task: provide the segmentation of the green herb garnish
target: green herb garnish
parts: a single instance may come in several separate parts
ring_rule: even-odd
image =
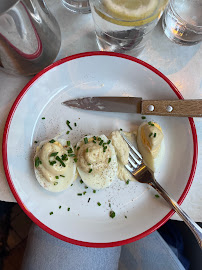
[[[109,216],[112,218],[116,217],[115,216],[115,212],[114,211],[110,211]]]
[[[111,208],[111,203],[109,203],[109,207]]]
[[[99,144],[100,145],[104,144],[103,143],[103,141],[102,138]]]
[[[71,148],[69,148],[67,152],[69,153],[73,153],[73,149]]]
[[[96,190],[93,190],[93,193],[96,193]]]
[[[93,139],[96,140],[96,136],[93,136]]]
[[[80,148],[81,147],[77,147],[77,152]]]
[[[120,132],[121,131],[124,129],[120,128]]]
[[[67,211],[70,211],[70,208],[67,208]]]
[[[56,162],[57,161],[50,161],[49,159],[49,163],[52,167]]]
[[[77,125],[77,123],[74,123],[75,128]]]
[[[88,152],[88,148],[86,148],[86,152]]]
[[[62,160],[68,160],[67,154],[65,154],[61,156]]]
[[[96,141],[95,140],[91,141],[96,144]]]
[[[107,146],[104,146],[103,148],[103,152],[106,152]]]
[[[55,176],[56,179],[59,179],[59,176]]]
[[[82,193],[77,193],[78,196],[82,196]]]
[[[129,178],[126,182],[127,186],[129,183]]]
[[[89,198],[88,201],[89,204],[91,198]]]
[[[156,133],[154,133],[154,139],[156,137]]]
[[[67,131],[66,134],[68,135],[70,132],[71,131]]]
[[[48,213],[51,215],[54,213],[52,212]]]
[[[101,141],[101,139],[102,138],[98,137],[98,141]]]
[[[66,122],[67,126],[71,129],[69,130],[72,130],[72,127],[70,125],[70,121],[67,120]]]
[[[42,120],[46,119],[44,118],[46,117],[42,117]]]
[[[83,194],[84,196],[86,193],[86,191],[84,191]]]
[[[68,156],[71,157],[75,157],[77,155],[73,154],[69,154]]]
[[[66,177],[64,175],[60,175],[60,177]]]
[[[77,158],[74,158],[74,159],[75,164],[78,160]]]
[[[67,146],[70,146],[70,141],[67,141]]]
[[[41,161],[38,156],[37,158],[36,156],[35,161],[35,166],[36,168],[41,164],[43,163]]]
[[[157,198],[161,197],[157,194],[154,196]]]
[[[127,216],[124,217],[127,219]]]
[[[152,133],[150,133],[149,136],[150,137],[154,134]]]
[[[111,162],[111,158],[109,158],[108,161],[109,164]]]
[[[84,143],[87,144],[88,142],[88,138],[86,136],[84,139]]]
[[[38,143],[38,141],[34,141],[34,143]]]
[[[50,157],[55,156],[59,153],[58,152],[55,152],[51,153]]]
[[[92,169],[90,169],[89,172],[90,174],[92,171]]]
[[[96,205],[101,206],[101,203],[99,202],[96,203],[98,204]]]
[[[58,183],[59,182],[54,182],[54,185],[57,185]]]
[[[56,160],[60,162],[60,163],[63,167],[67,167],[66,166],[65,164],[59,156],[56,156]]]
[[[61,209],[61,206],[59,206],[59,209]]]
[[[88,187],[86,186],[83,188],[88,189]]]
[[[80,180],[80,183],[83,184],[83,180]]]
[[[108,140],[107,144],[110,144],[111,142],[111,140]]]
[[[53,139],[48,142],[53,143],[56,141]]]
[[[143,119],[146,119],[146,117],[144,116],[140,117]]]

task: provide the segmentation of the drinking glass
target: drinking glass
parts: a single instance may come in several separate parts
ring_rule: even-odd
[[[71,11],[76,13],[80,13],[84,14],[86,13],[90,13],[91,10],[90,9],[89,1],[87,0],[62,0],[64,6]]]
[[[167,37],[172,41],[178,44],[183,45],[193,45],[198,43],[202,41],[202,0],[170,0],[170,2],[164,13],[162,20],[162,26]]]
[[[145,1],[143,0],[139,1],[135,0],[132,4],[133,6],[136,1],[141,4],[139,9],[134,10],[135,14],[131,12],[130,5],[131,1],[123,0],[124,1],[102,0],[90,0],[90,4],[94,22],[95,30],[97,41],[98,46],[101,51],[109,51],[123,53],[127,53],[131,51],[134,57],[140,54],[144,48],[154,28],[158,22],[163,12],[168,1],[166,0],[154,0],[148,1],[149,4],[145,6]],[[116,3],[123,2],[123,6],[129,4],[128,14],[124,14],[124,7],[119,6],[117,10]]]

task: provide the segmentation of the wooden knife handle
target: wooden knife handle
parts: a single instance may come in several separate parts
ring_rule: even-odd
[[[142,100],[142,103],[141,114],[150,115],[172,116],[183,117],[202,117],[202,100],[198,99],[194,99],[196,100]]]

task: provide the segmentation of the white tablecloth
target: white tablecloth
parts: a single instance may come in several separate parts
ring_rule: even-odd
[[[202,99],[202,44],[189,47],[184,47],[174,44],[165,36],[161,27],[161,20],[153,32],[151,39],[142,53],[138,58],[145,61],[158,69],[172,81],[183,95],[185,99]],[[60,51],[56,60],[60,59],[69,55],[89,51],[98,51],[94,32],[94,28],[91,14],[83,15],[71,13],[62,5],[60,0],[46,0],[47,4],[52,12],[55,16],[61,28],[62,38],[62,43]],[[182,208],[196,221],[202,222],[202,118],[194,118],[198,137],[199,152],[198,153],[198,163],[193,183],[187,196],[182,204]],[[0,70],[0,146],[2,143],[3,131],[7,116],[14,101],[17,96],[22,89],[32,77],[16,76],[7,74]],[[9,188],[4,172],[2,161],[2,156],[0,156],[0,200],[5,201],[16,202]],[[179,219],[176,214],[171,218]]]

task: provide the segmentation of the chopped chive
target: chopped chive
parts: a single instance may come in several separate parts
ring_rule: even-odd
[[[66,122],[67,126],[71,129],[69,130],[72,130],[72,127],[70,125],[70,121],[67,120]]]
[[[82,193],[77,193],[78,196],[82,196]]]
[[[66,134],[68,135],[70,132],[71,131],[67,131]]]
[[[70,149],[66,152],[70,153],[73,153],[73,149],[72,148],[68,148]]]
[[[88,189],[88,187],[86,186],[83,188]]]
[[[53,143],[56,141],[53,139],[48,142]]]
[[[90,166],[91,164],[90,163],[86,164]]]
[[[73,184],[70,185],[73,186]]]
[[[44,118],[46,117],[42,117],[42,120],[46,119]]]
[[[61,206],[59,206],[59,209],[61,209]]]
[[[38,143],[38,141],[34,141],[34,143]]]
[[[71,157],[75,157],[77,155],[73,154],[69,154],[68,156]]]
[[[67,141],[67,146],[70,146],[70,141]]]
[[[154,196],[157,198],[161,197],[157,194]]]
[[[57,185],[58,183],[59,182],[54,182],[54,185]]]
[[[56,179],[59,179],[59,176],[55,176]]]
[[[63,167],[67,167],[66,166],[65,164],[59,156],[56,156],[56,160],[60,162]]]
[[[89,198],[88,201],[89,204],[91,198]]]
[[[124,217],[127,219],[127,216]]]
[[[101,141],[101,139],[102,138],[98,137],[98,141]]]
[[[60,175],[60,177],[66,177],[64,175]]]
[[[100,145],[104,144],[103,143],[103,140],[101,140],[99,144]]]
[[[43,163],[41,161],[38,156],[37,158],[36,156],[35,161],[35,166],[36,168],[41,164]]]
[[[154,134],[152,133],[150,133],[149,136],[150,137]]]
[[[55,156],[59,153],[58,152],[55,152],[51,153],[50,157]]]
[[[50,161],[49,159],[49,163],[52,167],[56,162],[57,161]]]
[[[62,160],[68,160],[67,154],[65,154],[61,156]]]
[[[96,193],[96,190],[93,190],[93,193]]]
[[[154,139],[156,137],[156,133],[154,133]]]
[[[80,180],[80,183],[83,184],[83,180]]]
[[[152,126],[154,126],[153,122],[151,125]]]
[[[129,183],[129,178],[126,182],[127,186]]]
[[[109,207],[111,208],[111,203],[109,203]]]
[[[96,141],[95,140],[91,141],[96,144]]]
[[[108,140],[107,144],[110,144],[111,142],[111,140]]]
[[[88,138],[86,136],[84,139],[84,143],[87,144],[88,142]]]
[[[144,116],[140,117],[143,119],[146,119],[146,117]]]
[[[96,203],[98,204],[96,205],[101,206],[101,203],[99,202]]]
[[[103,152],[106,152],[107,146],[104,146],[103,148]]]
[[[121,131],[124,129],[120,128],[120,132]]]
[[[75,164],[78,160],[77,158],[74,158],[74,159]]]
[[[109,158],[108,161],[109,164],[111,162],[111,158]]]
[[[115,216],[115,212],[114,211],[110,211],[110,214],[109,214],[111,218],[114,218]]]
[[[89,172],[90,174],[92,171],[92,169],[90,169]]]
[[[48,213],[51,215],[54,213],[52,212]]]
[[[74,148],[76,148],[76,145],[74,145]]]
[[[93,139],[96,140],[96,136],[93,136]]]
[[[80,148],[81,147],[77,147],[77,152]]]
[[[106,144],[108,143],[103,143],[103,148]]]
[[[154,126],[154,125],[150,120],[148,123],[149,125]]]
[[[86,152],[88,152],[88,148],[86,148]]]
[[[84,196],[86,193],[86,191],[84,191],[83,194]]]
[[[66,211],[70,211],[70,207],[66,209],[68,210]]]
[[[77,123],[74,123],[75,128],[77,125]]]

